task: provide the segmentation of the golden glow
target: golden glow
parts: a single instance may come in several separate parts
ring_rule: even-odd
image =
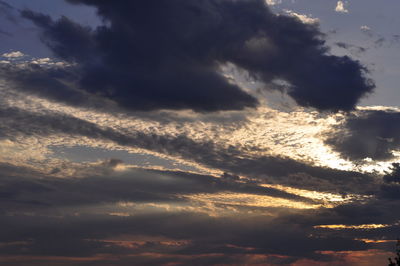
[[[388,227],[391,225],[383,224],[372,224],[354,225],[342,225],[338,224],[340,225],[322,225],[314,226],[314,228],[320,228],[336,230],[347,229],[366,230],[376,229],[381,228]]]
[[[111,216],[125,217],[129,217],[130,215],[129,213],[117,212],[113,212],[108,214]]]
[[[330,208],[336,206],[340,204],[344,204],[356,200],[365,200],[371,197],[367,196],[363,196],[359,195],[351,194],[345,196],[338,194],[323,192],[299,189],[280,185],[262,184],[259,186],[278,189],[289,193],[307,198],[315,200],[322,201],[323,206]]]
[[[384,243],[397,242],[397,240],[382,240],[366,239],[356,239],[354,240],[362,241],[366,243]]]
[[[190,244],[190,240],[174,240],[159,238],[150,238],[152,237],[141,239],[139,238],[137,241],[134,237],[135,240],[119,240],[109,239],[103,240],[89,239],[86,240],[90,241],[97,241],[127,248],[135,249],[144,246],[150,242],[155,242],[159,245],[167,246],[172,247],[177,247],[184,246]]]
[[[290,200],[267,196],[258,195],[241,193],[221,193],[211,194],[203,193],[205,194],[186,195],[185,197],[193,201],[203,202],[210,204],[220,204],[236,206],[241,207],[281,207],[297,209],[314,209],[322,206],[318,204],[313,204]]]

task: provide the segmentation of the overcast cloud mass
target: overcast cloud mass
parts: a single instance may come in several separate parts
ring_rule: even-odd
[[[399,68],[396,59],[399,42],[398,15],[385,8],[378,14],[380,4],[375,1],[332,1],[313,3],[305,1],[223,0],[161,0],[131,1],[77,0],[0,0],[0,229],[0,264],[21,266],[66,265],[116,266],[145,265],[323,265],[328,266],[387,265],[389,256],[394,258],[399,235],[400,179],[400,107],[393,104],[400,96],[393,84],[398,84]],[[399,9],[400,4],[385,0]]]

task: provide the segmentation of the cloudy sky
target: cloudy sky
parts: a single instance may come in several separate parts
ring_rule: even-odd
[[[12,266],[43,266],[214,265],[372,266],[388,264],[387,257],[393,257],[400,231],[400,93],[397,88],[400,78],[400,33],[399,2],[395,0],[154,0],[132,1],[84,0],[0,0],[0,228],[0,264]]]

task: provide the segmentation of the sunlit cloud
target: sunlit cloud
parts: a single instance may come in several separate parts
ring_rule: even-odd
[[[201,194],[185,196],[188,198],[195,201],[203,202],[206,204],[214,204],[216,205],[223,204],[227,206],[240,207],[251,207],[272,208],[276,208],[281,207],[297,209],[309,209],[321,207],[321,205],[315,204],[308,204],[303,202],[299,202],[282,199],[274,198],[267,196],[233,193],[221,193],[217,194]]]
[[[343,13],[347,13],[349,12],[347,8],[344,6],[346,6],[346,2],[340,0],[340,1],[337,2],[335,9],[336,12]]]
[[[319,228],[337,230],[346,229],[365,230],[369,230],[383,228],[388,227],[391,225],[381,224],[363,224],[361,225],[321,225],[315,226],[315,228]]]
[[[290,10],[284,10],[284,11],[286,14],[297,18],[304,23],[309,24],[315,24],[319,23],[319,19],[317,18],[313,18],[313,17],[302,14],[300,14]]]
[[[15,52],[11,52],[2,54],[2,57],[9,58],[7,59],[12,58],[17,58],[22,57],[25,55],[22,52],[18,51],[13,51]]]

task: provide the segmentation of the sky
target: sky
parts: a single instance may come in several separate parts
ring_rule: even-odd
[[[400,39],[398,11],[400,3],[394,0],[156,0],[134,1],[80,0],[0,0],[0,229],[0,265],[43,266],[217,265],[366,266],[387,265],[389,257],[394,257],[400,230],[400,128],[399,55]]]

